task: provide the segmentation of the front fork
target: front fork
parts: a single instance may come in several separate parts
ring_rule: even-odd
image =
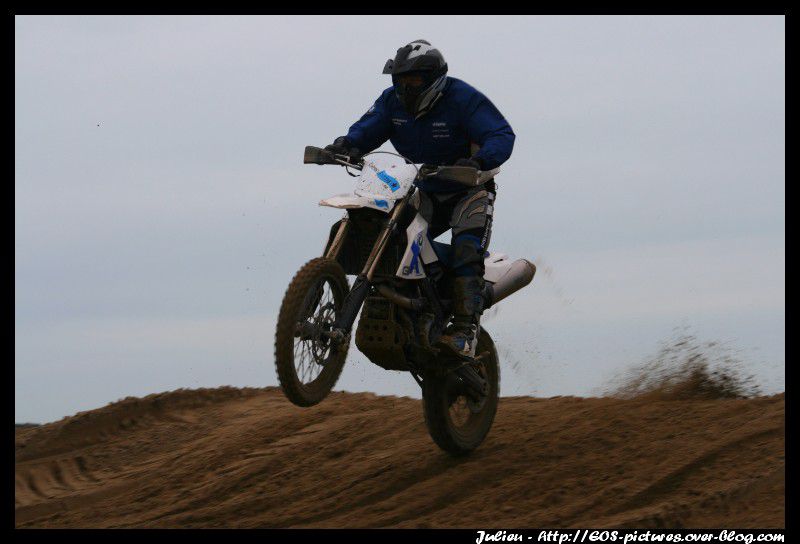
[[[347,213],[346,213],[340,222],[340,225],[335,236],[326,251],[324,257],[334,260],[337,259],[347,234],[350,228],[351,222]]]
[[[342,342],[348,337],[360,309],[369,292],[374,274],[380,259],[388,246],[392,234],[397,227],[399,221],[414,192],[413,188],[397,204],[392,211],[387,223],[381,231],[363,268],[357,277],[352,288],[346,297],[341,311],[337,316],[329,337],[336,342]],[[336,259],[350,224],[349,218],[345,218],[342,222],[336,235],[325,257]]]

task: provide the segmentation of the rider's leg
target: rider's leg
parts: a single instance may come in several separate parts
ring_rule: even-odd
[[[433,240],[450,229],[450,220],[452,213],[454,202],[459,197],[455,194],[451,193],[444,194],[438,193],[430,194],[420,190],[416,193],[421,196],[418,202],[417,210],[428,223],[428,236],[430,240]],[[428,267],[432,277],[439,281],[442,274],[448,272],[443,263],[439,262]],[[444,285],[439,285],[449,290],[449,276],[446,275]]]
[[[469,354],[473,349],[478,321],[483,309],[483,301],[482,292],[484,284],[484,256],[490,241],[495,192],[493,185],[483,186],[466,192],[453,209],[450,223],[452,227],[452,242],[454,257],[452,265],[453,281],[453,310],[454,314],[452,326],[442,338],[440,344],[452,351],[461,354]]]

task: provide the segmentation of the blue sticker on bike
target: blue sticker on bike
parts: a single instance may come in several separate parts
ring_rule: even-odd
[[[376,199],[374,201],[377,206],[381,208],[388,208],[389,206],[387,201],[386,200],[382,200]]]
[[[420,275],[421,273],[419,269],[419,260],[421,249],[421,236],[419,240],[413,242],[411,247],[412,255],[412,259],[409,265],[407,274],[411,274],[413,271],[416,275]]]
[[[399,181],[390,175],[384,170],[377,173],[378,178],[386,184],[391,190],[393,192],[397,191],[400,187]]]

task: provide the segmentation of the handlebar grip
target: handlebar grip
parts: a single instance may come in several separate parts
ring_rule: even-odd
[[[304,152],[304,158],[303,160],[304,164],[317,164],[321,165],[328,164],[336,164],[333,158],[333,154],[324,149],[312,146],[306,146]]]
[[[481,171],[474,168],[466,166],[444,166],[439,168],[431,174],[443,180],[456,182],[468,186],[475,186],[479,185]]]

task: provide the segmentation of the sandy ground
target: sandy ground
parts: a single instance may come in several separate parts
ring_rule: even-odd
[[[123,401],[42,426],[16,429],[15,516],[17,527],[554,527],[785,527],[784,395],[738,400],[649,401],[602,398],[502,398],[493,429],[482,446],[468,458],[456,460],[439,451],[425,431],[420,400],[336,392],[318,406],[302,410],[290,404],[277,389],[223,389],[184,390]]]

